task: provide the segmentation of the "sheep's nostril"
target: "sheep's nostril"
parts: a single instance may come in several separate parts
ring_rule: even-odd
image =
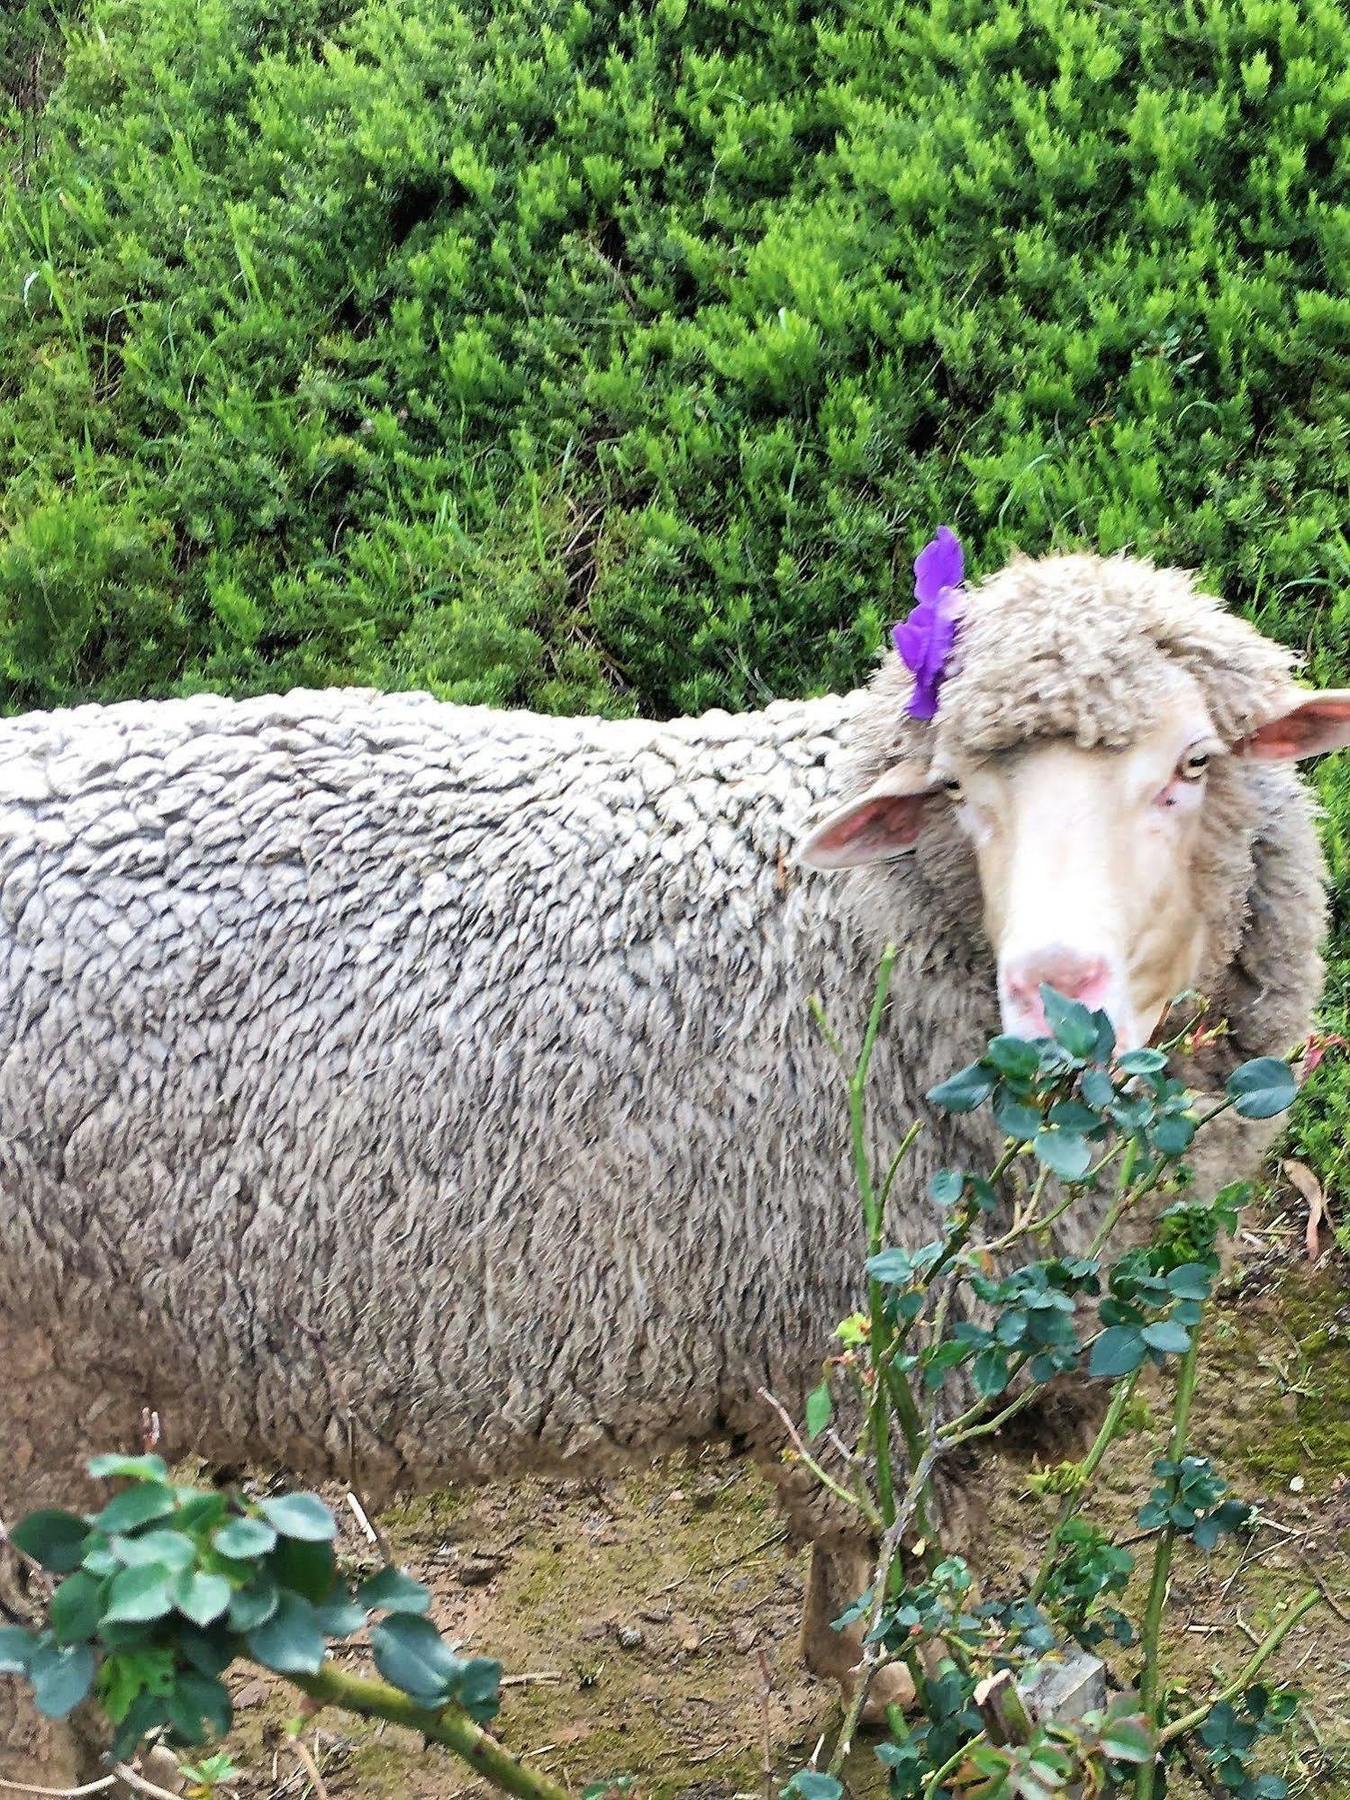
[[[1095,1008],[1105,999],[1110,987],[1110,971],[1104,958],[1054,949],[1018,959],[1005,973],[1005,987],[1009,997],[1016,1005],[1036,1014],[1040,1014],[1042,987],[1049,987],[1067,998]]]

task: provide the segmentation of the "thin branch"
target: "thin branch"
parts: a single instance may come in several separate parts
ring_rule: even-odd
[[[80,1797],[106,1791],[115,1785],[119,1778],[115,1773],[89,1783],[71,1788],[54,1788],[24,1784],[0,1778],[0,1790],[27,1795],[48,1797],[52,1800],[76,1800]]]
[[[116,1763],[114,1767],[115,1776],[124,1784],[135,1792],[148,1797],[148,1800],[183,1800],[180,1795],[149,1781],[135,1770],[122,1763]]]
[[[301,1738],[295,1737],[290,1740],[290,1747],[309,1779],[314,1791],[315,1800],[330,1800],[327,1788],[317,1764],[312,1754]]]
[[[784,1407],[769,1391],[761,1387],[758,1391],[759,1395],[777,1414],[783,1423],[802,1462],[823,1486],[838,1498],[864,1512],[873,1528],[879,1532],[884,1528],[884,1522],[873,1506],[858,1494],[846,1489],[829,1475],[807,1449],[799,1431]]]
[[[481,1776],[518,1800],[570,1800],[566,1790],[542,1773],[527,1767],[475,1723],[463,1709],[453,1703],[440,1707],[425,1707],[384,1681],[353,1675],[331,1663],[325,1663],[315,1675],[290,1675],[291,1683],[321,1705],[334,1705],[360,1717],[381,1719],[408,1727],[429,1740],[450,1748]]]
[[[1238,1675],[1210,1699],[1165,1727],[1158,1735],[1159,1750],[1202,1724],[1216,1706],[1230,1700],[1247,1687],[1293,1628],[1322,1598],[1321,1593],[1314,1589],[1308,1591],[1280,1624],[1273,1629],[1261,1643]]]

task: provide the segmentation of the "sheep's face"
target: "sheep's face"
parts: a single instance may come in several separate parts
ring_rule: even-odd
[[[1068,738],[1049,738],[974,757],[942,738],[928,767],[900,762],[807,837],[799,855],[810,866],[834,869],[885,861],[908,852],[927,831],[953,818],[973,847],[980,880],[985,927],[997,961],[999,1002],[1006,1031],[1031,1038],[1044,1033],[1043,984],[1107,1012],[1122,1050],[1147,1044],[1172,998],[1195,983],[1205,955],[1204,858],[1214,853],[1206,823],[1248,759],[1288,760],[1350,743],[1350,692],[1303,696],[1235,742],[1226,742],[1215,725],[1197,680],[1172,668],[1151,695],[1152,711],[1127,744],[1086,748]]]

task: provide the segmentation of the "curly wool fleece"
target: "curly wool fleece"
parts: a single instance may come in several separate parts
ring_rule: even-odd
[[[949,731],[989,749],[1054,729],[1117,743],[1147,714],[1154,667],[1190,667],[1229,730],[1248,721],[1285,661],[1174,574],[1081,558],[1018,564],[971,595],[959,656],[935,727],[904,720],[899,667],[889,655],[869,693],[665,724],[534,718],[353,691],[110,706],[0,722],[0,1349],[48,1372],[0,1392],[0,1427],[24,1458],[7,1460],[0,1508],[68,1487],[78,1451],[132,1437],[142,1403],[162,1412],[173,1448],[345,1476],[352,1453],[370,1490],[605,1461],[731,1432],[771,1455],[779,1439],[759,1387],[798,1408],[837,1321],[856,1306],[861,1259],[842,1098],[805,1002],[816,991],[850,1042],[871,1001],[876,938],[900,944],[891,1009],[874,1061],[874,1132],[884,1146],[923,1109],[922,1094],[998,1029],[993,977],[965,846],[937,827],[912,859],[851,877],[800,877],[789,861],[804,824],[882,761]],[[1210,822],[1216,996],[1237,1027],[1230,1057],[1282,1050],[1308,1026],[1319,977],[1320,865],[1304,789],[1282,768],[1234,768]],[[913,1246],[934,1235],[927,1181],[940,1166],[989,1167],[998,1135],[981,1114],[928,1129],[890,1209],[893,1240]],[[1208,1138],[1223,1177],[1253,1169],[1269,1130],[1225,1120]],[[1091,1198],[1056,1228],[1067,1249],[1095,1223]]]

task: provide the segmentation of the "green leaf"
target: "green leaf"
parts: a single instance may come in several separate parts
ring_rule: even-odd
[[[1288,1109],[1296,1097],[1297,1087],[1293,1072],[1287,1064],[1273,1057],[1262,1057],[1244,1063],[1233,1072],[1226,1084],[1226,1092],[1234,1102],[1234,1109],[1240,1117],[1257,1120],[1273,1117]]]
[[[28,1628],[13,1626],[0,1626],[0,1675],[25,1674],[30,1659],[38,1642],[37,1634]]]
[[[481,1725],[490,1721],[500,1709],[500,1693],[502,1670],[500,1662],[485,1658],[471,1658],[462,1665],[455,1692],[456,1701]]]
[[[52,1631],[58,1643],[65,1645],[88,1640],[94,1635],[102,1615],[102,1583],[89,1573],[80,1570],[70,1576],[58,1586],[50,1601],[49,1616]]]
[[[175,1522],[177,1527],[184,1531],[197,1531],[210,1526],[222,1517],[227,1506],[226,1495],[219,1493],[197,1492],[189,1488],[179,1487],[174,1490],[178,1508]]]
[[[85,1698],[92,1684],[96,1666],[94,1652],[88,1645],[61,1647],[51,1644],[39,1644],[29,1659],[27,1673],[33,1687],[35,1704],[44,1716],[54,1719],[64,1717]]]
[[[228,1732],[232,1719],[232,1705],[228,1691],[219,1680],[188,1670],[179,1673],[168,1699],[169,1719],[178,1735],[189,1743],[201,1743],[209,1737],[222,1737]]]
[[[334,1549],[330,1543],[283,1538],[269,1558],[266,1565],[281,1587],[292,1589],[316,1605],[326,1601],[332,1589],[335,1575]]]
[[[1165,1157],[1176,1157],[1184,1154],[1195,1138],[1198,1123],[1188,1115],[1174,1114],[1158,1119],[1152,1130],[1153,1141],[1157,1149]]]
[[[260,1511],[280,1536],[305,1542],[326,1542],[335,1538],[337,1530],[335,1518],[319,1496],[311,1493],[296,1493],[265,1500],[260,1503]]]
[[[173,1602],[177,1610],[199,1626],[206,1626],[225,1612],[232,1598],[232,1587],[222,1576],[196,1571],[188,1571],[180,1575],[173,1589]]]
[[[930,1183],[930,1194],[936,1204],[945,1208],[954,1205],[961,1199],[965,1184],[965,1177],[961,1172],[953,1170],[941,1170],[934,1175]]]
[[[1090,1132],[1098,1127],[1102,1122],[1096,1112],[1077,1101],[1071,1099],[1058,1102],[1051,1108],[1048,1117],[1050,1124],[1075,1132]]]
[[[784,1800],[841,1800],[844,1793],[843,1785],[835,1777],[815,1771],[806,1770],[795,1773],[781,1792]]]
[[[15,1525],[9,1536],[16,1547],[54,1574],[69,1574],[79,1566],[90,1528],[86,1521],[71,1513],[57,1509],[42,1509],[26,1516]]]
[[[134,1536],[117,1536],[111,1542],[111,1549],[122,1563],[129,1566],[160,1565],[175,1572],[180,1572],[196,1564],[197,1551],[193,1540],[184,1534],[169,1529],[157,1529]]]
[[[1025,1081],[1034,1077],[1039,1070],[1040,1056],[1037,1046],[1027,1040],[1012,1035],[1000,1035],[990,1041],[983,1060],[993,1065],[1001,1074]]]
[[[1164,1354],[1182,1354],[1190,1348],[1190,1335],[1184,1327],[1172,1320],[1168,1319],[1145,1326],[1140,1334],[1144,1343],[1150,1348]]]
[[[278,1597],[276,1608],[270,1618],[247,1634],[246,1641],[250,1654],[267,1667],[281,1674],[316,1674],[322,1663],[327,1648],[311,1603],[294,1592],[282,1591]]]
[[[1009,1138],[1019,1143],[1027,1143],[1034,1139],[1042,1124],[1041,1115],[1035,1108],[1016,1099],[1000,1086],[993,1105],[993,1116],[1001,1131]]]
[[[1099,1113],[1111,1105],[1116,1097],[1115,1087],[1108,1073],[1100,1069],[1091,1068],[1084,1071],[1079,1084],[1079,1091],[1085,1103],[1095,1111]]]
[[[1069,1000],[1047,984],[1042,984],[1041,991],[1047,1025],[1056,1042],[1072,1057],[1081,1059],[1093,1055],[1098,1039],[1098,1025],[1089,1009],[1078,1002]]]
[[[974,1110],[986,1100],[993,1091],[996,1081],[996,1073],[977,1061],[958,1072],[930,1090],[926,1097],[929,1103],[950,1112],[962,1113]]]
[[[370,1635],[371,1648],[377,1668],[390,1683],[424,1704],[446,1699],[453,1691],[463,1665],[443,1641],[433,1624],[427,1619],[398,1613],[373,1626]]]
[[[1166,1284],[1171,1293],[1180,1299],[1202,1301],[1208,1298],[1211,1291],[1213,1276],[1211,1271],[1204,1263],[1192,1262],[1179,1265],[1166,1274]]]
[[[1071,1182],[1081,1179],[1091,1164],[1091,1148],[1086,1139],[1076,1133],[1057,1129],[1046,1128],[1039,1131],[1034,1140],[1034,1153],[1039,1161],[1062,1179]]]
[[[1006,1358],[1003,1352],[995,1346],[984,1350],[977,1355],[972,1365],[972,1376],[977,1392],[984,1398],[990,1398],[1002,1392],[1007,1385],[1009,1374]]]
[[[172,1513],[176,1506],[175,1496],[170,1488],[158,1482],[144,1481],[114,1496],[105,1506],[95,1521],[96,1526],[109,1535],[132,1531],[137,1527]]]
[[[271,1618],[277,1609],[279,1594],[277,1584],[270,1574],[263,1571],[244,1587],[233,1594],[228,1609],[229,1625],[238,1632],[247,1633]]]
[[[1125,1075],[1150,1075],[1162,1072],[1167,1067],[1167,1056],[1162,1052],[1148,1047],[1127,1052],[1119,1058],[1118,1067]]]
[[[160,1618],[170,1612],[173,1604],[170,1590],[174,1579],[174,1571],[161,1564],[149,1563],[127,1568],[112,1580],[108,1591],[103,1617],[106,1622],[140,1623]]]
[[[1145,1348],[1139,1328],[1130,1326],[1115,1326],[1105,1331],[1093,1343],[1089,1361],[1089,1374],[1098,1377],[1116,1378],[1131,1373],[1141,1365],[1145,1356]]]
[[[165,1462],[157,1455],[130,1456],[113,1453],[98,1455],[89,1459],[86,1466],[90,1475],[98,1479],[121,1477],[139,1481],[162,1481],[167,1478],[168,1472]]]
[[[273,1526],[262,1520],[249,1517],[231,1519],[216,1531],[212,1540],[215,1549],[224,1556],[243,1561],[251,1561],[269,1553],[277,1543],[277,1533]]]
[[[102,1706],[113,1723],[120,1725],[128,1715],[137,1697],[143,1693],[166,1695],[174,1684],[174,1653],[167,1647],[157,1646],[145,1649],[113,1652],[104,1656],[98,1672],[98,1689]]]
[[[805,1409],[805,1420],[808,1439],[815,1439],[828,1426],[833,1414],[832,1399],[828,1380],[825,1380],[808,1394]]]
[[[1145,1764],[1153,1758],[1156,1746],[1145,1715],[1141,1713],[1136,1715],[1114,1717],[1102,1726],[1101,1739],[1105,1753],[1112,1761]]]
[[[316,1606],[315,1616],[321,1630],[326,1637],[340,1639],[351,1635],[365,1626],[368,1616],[366,1607],[343,1596]],[[415,1608],[406,1608],[402,1610],[420,1610]]]

